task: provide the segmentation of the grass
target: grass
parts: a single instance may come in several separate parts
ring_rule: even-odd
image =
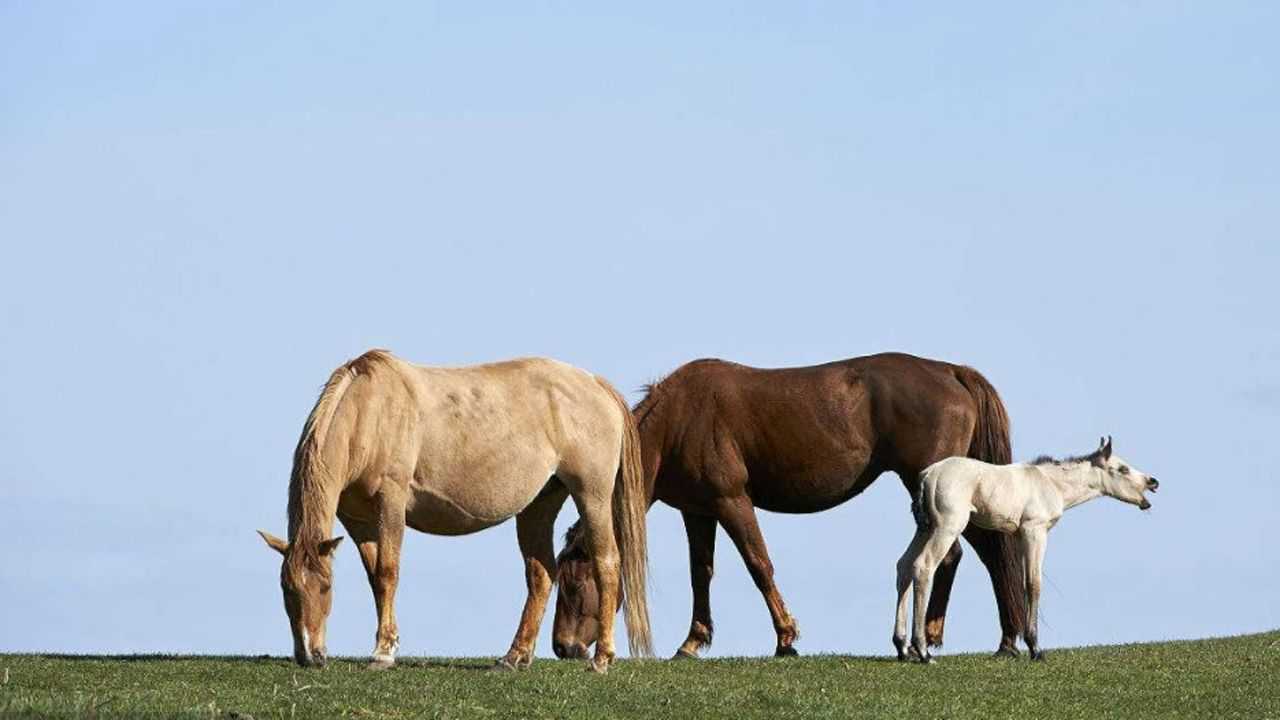
[[[587,674],[581,661],[539,660],[531,670],[512,673],[487,672],[491,659],[403,659],[397,669],[384,672],[367,671],[360,660],[335,660],[324,670],[303,670],[280,658],[135,656],[83,656],[0,655],[0,717],[215,717],[232,718],[351,717],[355,718],[482,717],[818,718],[823,717],[913,718],[1120,718],[1229,717],[1280,719],[1280,631],[1221,639],[1073,649],[1051,652],[1046,663],[1000,660],[981,655],[943,656],[935,666],[905,665],[880,657],[817,656],[794,659],[725,659],[671,662],[619,662],[606,677]]]

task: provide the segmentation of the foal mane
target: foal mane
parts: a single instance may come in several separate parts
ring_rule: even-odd
[[[1056,458],[1050,455],[1044,454],[1039,456],[1032,461],[1031,465],[1064,465],[1088,462],[1092,462],[1095,458],[1100,456],[1100,451],[1095,451],[1085,455],[1068,456],[1063,458]]]

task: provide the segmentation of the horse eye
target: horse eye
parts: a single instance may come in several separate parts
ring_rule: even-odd
[[[1122,466],[1118,469],[1120,473],[1125,475],[1129,474],[1129,468],[1126,466]]]

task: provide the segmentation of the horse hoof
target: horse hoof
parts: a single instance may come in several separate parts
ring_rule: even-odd
[[[495,661],[494,665],[490,668],[490,672],[496,672],[500,673],[509,672],[513,672],[517,670],[517,666],[505,657],[502,657]]]
[[[368,670],[379,671],[391,669],[395,664],[394,658],[382,657],[375,657],[366,666]]]
[[[992,656],[996,658],[1018,658],[1020,655],[1020,651],[1015,647],[1003,646],[996,651]]]
[[[682,648],[677,650],[672,659],[675,660],[696,660],[700,658],[695,652],[689,651]]]
[[[779,658],[798,657],[799,653],[793,646],[779,646],[775,652],[775,657]]]
[[[1030,656],[1030,660],[1038,662],[1042,662],[1046,660],[1046,652],[1037,650],[1035,651],[1031,651]]]
[[[609,665],[607,661],[603,660],[592,660],[586,667],[587,672],[604,675],[608,673]]]

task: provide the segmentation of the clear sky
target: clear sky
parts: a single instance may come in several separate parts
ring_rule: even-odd
[[[1280,465],[1280,133],[1280,7],[1274,3],[1101,2],[1062,5],[846,3],[435,4],[264,3],[3,3],[0,21],[0,651],[289,653],[291,643],[278,589],[278,559],[252,531],[282,532],[291,450],[321,384],[338,364],[376,345],[423,364],[464,364],[541,353],[596,371],[630,392],[695,357],[717,356],[762,366],[801,365],[893,349],[974,365],[1000,389],[1013,420],[1014,457],[1087,451],[1109,432],[1122,456],[1162,479],[1150,514],[1104,499],[1069,513],[1049,538],[1041,636],[1046,647],[1242,633],[1280,627],[1277,469]],[[890,653],[894,563],[913,531],[899,479],[886,475],[852,503],[818,516],[761,515],[781,590],[802,627],[801,652]],[[404,654],[496,656],[507,650],[525,592],[512,523],[467,538],[407,537],[398,612]],[[652,604],[658,652],[669,655],[684,636],[691,609],[684,535],[677,513],[661,505],[650,513]],[[774,647],[769,617],[731,543],[721,536],[712,593],[718,654],[766,654]],[[364,655],[373,647],[374,611],[355,551],[344,545],[338,562],[329,651]],[[999,630],[985,573],[971,551],[962,564],[947,628],[949,651],[994,649]],[[548,615],[538,652],[550,655]]]

